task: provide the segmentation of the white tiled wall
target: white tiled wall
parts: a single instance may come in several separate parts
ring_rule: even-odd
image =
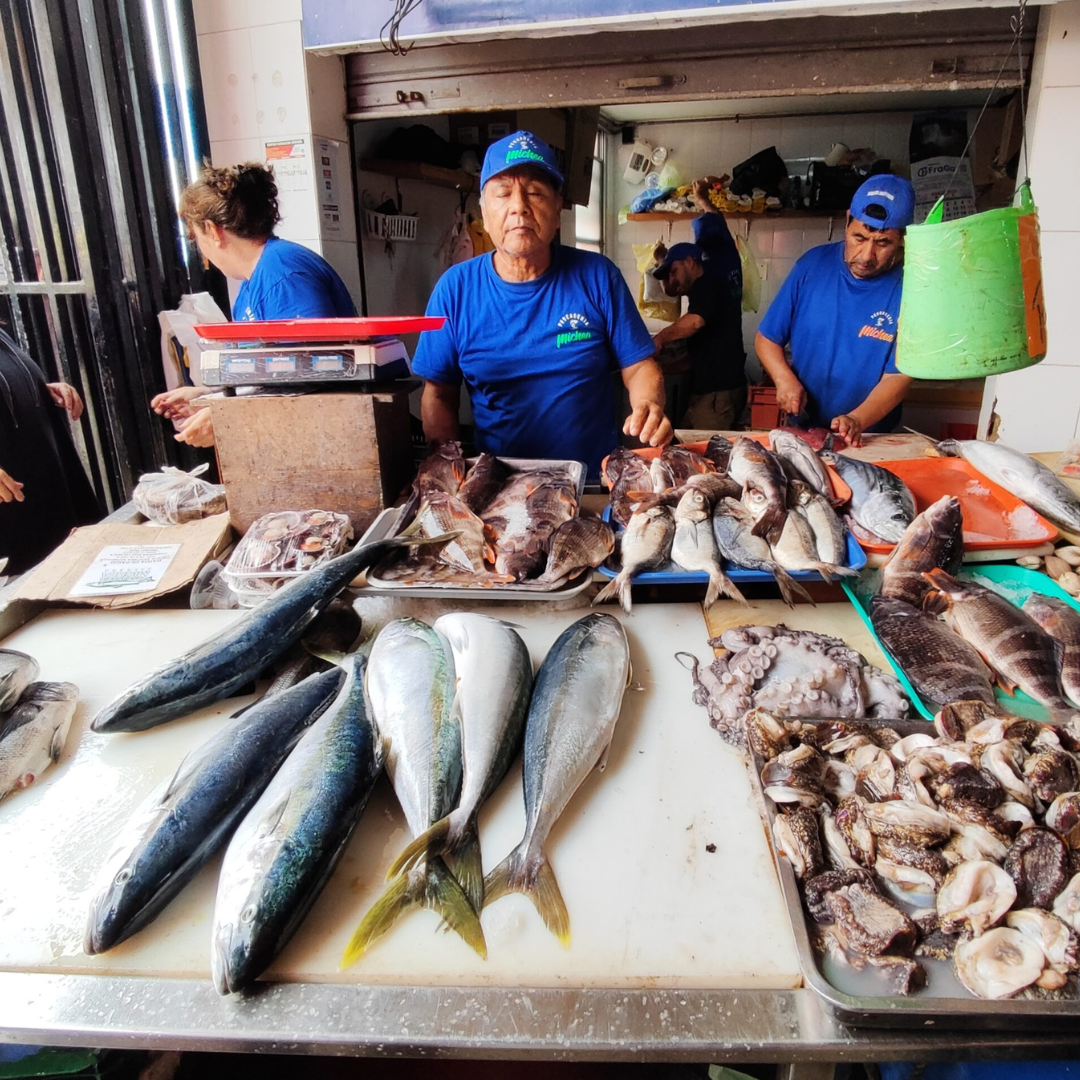
[[[1061,449],[1080,434],[1080,356],[1073,327],[1073,314],[1080,291],[1080,123],[1080,0],[1072,0],[1041,8],[1039,29],[1028,116],[1032,189],[1040,215],[1042,266],[1047,316],[1048,354],[1040,365],[988,381],[987,404],[996,397],[1000,440],[1025,451],[1047,451]]]

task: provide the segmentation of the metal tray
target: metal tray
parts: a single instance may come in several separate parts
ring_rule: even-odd
[[[825,977],[810,939],[797,880],[789,862],[776,851],[772,826],[778,814],[775,804],[765,796],[759,776],[765,763],[757,753],[750,753],[747,765],[787,909],[805,984],[816,993],[839,1021],[846,1024],[876,1028],[953,1028],[999,1030],[1049,1030],[1074,1028],[1080,1018],[1080,1000],[1049,1002],[1009,999],[998,1001],[983,1000],[966,995],[962,997],[929,996],[926,990],[910,996],[857,997],[840,991]],[[902,735],[927,731],[927,725],[920,721],[863,721],[877,727],[891,727]],[[919,958],[929,970],[933,964],[948,967],[947,962]],[[820,718],[802,718],[804,722],[819,722]]]

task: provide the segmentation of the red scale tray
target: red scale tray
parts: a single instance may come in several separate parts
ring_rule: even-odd
[[[260,321],[244,321],[195,325],[194,330],[205,340],[225,342],[275,342],[356,341],[385,336],[393,336],[441,329],[446,321],[443,317],[419,316],[386,316],[382,317],[365,317]]]

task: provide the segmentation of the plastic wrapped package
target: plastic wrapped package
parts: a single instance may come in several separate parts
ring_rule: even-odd
[[[225,486],[212,484],[199,477],[210,467],[205,463],[188,472],[172,466],[164,466],[161,471],[141,476],[131,498],[138,511],[151,521],[160,525],[174,525],[224,512],[226,508]]]
[[[289,580],[329,560],[344,551],[354,534],[347,515],[315,509],[300,511],[282,511],[265,515],[253,523],[233,552],[222,575],[242,607],[255,607]]]

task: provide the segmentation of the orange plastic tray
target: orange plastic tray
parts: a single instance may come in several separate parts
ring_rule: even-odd
[[[956,496],[960,502],[963,515],[965,549],[971,551],[1036,547],[1057,538],[1057,528],[1016,497],[981,474],[965,459],[946,457],[928,457],[919,459],[883,461],[875,463],[901,478],[910,489],[920,513],[944,495]],[[865,551],[886,555],[895,545],[867,543],[859,540]]]

